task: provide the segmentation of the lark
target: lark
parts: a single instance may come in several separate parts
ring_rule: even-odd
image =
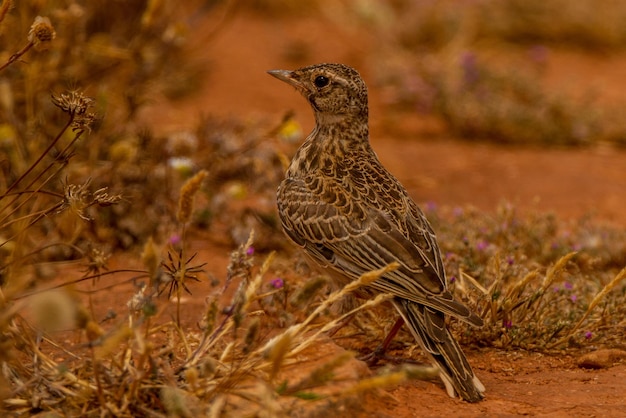
[[[294,87],[306,98],[314,111],[315,127],[296,153],[277,192],[278,211],[285,234],[340,285],[344,285],[366,273],[384,267],[393,262],[399,263],[399,268],[382,276],[365,289],[365,298],[381,292],[393,294],[392,302],[400,315],[395,331],[404,323],[438,369],[449,396],[458,395],[470,403],[482,400],[485,388],[475,375],[459,345],[447,328],[446,317],[451,316],[476,326],[482,326],[482,320],[454,298],[447,288],[447,281],[436,237],[426,217],[398,180],[383,167],[369,142],[367,87],[357,71],[343,64],[319,64],[292,71],[272,70],[267,73]]]

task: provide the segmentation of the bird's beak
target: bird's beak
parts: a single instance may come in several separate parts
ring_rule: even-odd
[[[294,77],[294,72],[286,70],[268,70],[267,73],[286,83],[291,85],[301,91],[305,89],[301,82]]]

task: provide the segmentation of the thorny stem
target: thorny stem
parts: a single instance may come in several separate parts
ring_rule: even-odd
[[[6,68],[14,62],[16,61],[23,55],[27,52],[34,46],[34,41],[30,41],[26,46],[16,53],[14,54],[10,57],[9,58],[6,63],[1,66],[0,67],[0,71],[4,70]]]

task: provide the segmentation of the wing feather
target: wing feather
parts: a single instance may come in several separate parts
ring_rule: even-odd
[[[323,267],[328,267],[354,280],[365,273],[382,267],[396,260],[401,265],[398,269],[385,275],[370,285],[373,289],[427,306],[476,325],[482,325],[482,320],[461,303],[457,302],[447,290],[440,254],[432,230],[416,205],[407,209],[407,219],[400,220],[406,225],[410,235],[399,228],[398,221],[393,219],[391,214],[358,200],[344,199],[349,205],[339,206],[329,203],[320,195],[311,191],[304,179],[286,179],[281,185],[278,192],[278,204],[282,223],[287,235]],[[341,191],[333,189],[334,197]]]

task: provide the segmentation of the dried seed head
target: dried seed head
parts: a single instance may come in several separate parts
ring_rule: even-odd
[[[271,362],[272,367],[270,374],[270,381],[273,380],[282,366],[285,359],[290,349],[293,340],[294,339],[290,328],[281,334],[271,339],[265,346],[263,352],[263,357]]]
[[[91,128],[94,124],[97,118],[96,114],[92,112],[87,112],[76,116],[72,123],[71,128],[74,132],[79,131],[91,131]]]
[[[49,18],[45,17],[37,16],[34,21],[29,31],[28,37],[28,41],[32,43],[36,46],[40,46],[50,42],[55,38],[56,34],[54,28],[50,22]]]
[[[199,372],[197,368],[192,367],[185,370],[184,373],[185,379],[188,383],[191,389],[193,390],[198,387],[199,381]]]
[[[111,253],[103,249],[100,249],[92,246],[86,254],[87,263],[85,272],[89,275],[97,276],[101,274],[105,271],[109,270],[108,263]]]
[[[218,369],[219,365],[219,361],[209,356],[203,357],[198,366],[199,372],[200,372],[200,376],[204,378],[213,376]]]
[[[86,96],[81,92],[77,91],[72,91],[67,94],[61,93],[60,95],[52,94],[52,103],[67,113],[74,116],[77,115],[84,115],[89,107],[91,107],[95,101],[93,98]]]
[[[260,322],[259,318],[254,318],[250,323],[244,338],[244,343],[243,352],[247,354],[252,351],[253,346],[255,343],[259,333],[260,327]]]
[[[175,387],[165,386],[161,389],[160,398],[168,416],[187,417],[195,416],[194,415],[188,405],[187,398],[184,391]]]
[[[218,306],[216,300],[212,300],[207,306],[206,312],[200,324],[200,328],[203,330],[205,335],[209,334],[213,331],[215,324],[218,312]]]
[[[89,320],[85,326],[86,335],[88,340],[90,341],[94,341],[103,336],[105,332],[103,328],[97,323],[93,320]]]
[[[303,286],[299,287],[298,291],[290,298],[290,304],[295,307],[302,306],[308,306],[315,295],[327,284],[327,280],[321,276],[314,279],[307,281]]]
[[[46,331],[57,331],[74,327],[76,324],[76,315],[78,308],[76,300],[66,290],[55,290],[42,293],[33,298],[30,306],[33,312],[37,326]]]
[[[185,182],[181,189],[181,192],[179,202],[179,209],[177,215],[178,222],[185,223],[190,220],[193,209],[193,204],[195,195],[199,189],[202,182],[207,175],[206,170],[202,170]]]
[[[160,266],[161,260],[159,254],[160,252],[153,240],[151,236],[144,246],[143,253],[142,251],[141,257],[143,264],[147,268],[151,282],[155,280]]]

